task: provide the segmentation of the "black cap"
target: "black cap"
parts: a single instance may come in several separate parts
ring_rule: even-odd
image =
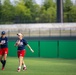
[[[4,31],[2,31],[1,34],[4,35],[7,33]]]

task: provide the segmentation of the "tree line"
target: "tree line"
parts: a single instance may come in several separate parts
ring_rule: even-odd
[[[35,0],[13,0],[13,2],[10,1],[12,0],[0,0],[0,24],[7,24],[22,23],[55,23],[56,21],[57,12],[57,8],[56,1],[50,0],[44,0],[44,2],[40,5],[37,4]],[[73,4],[71,0],[65,0],[63,3],[63,7],[64,15],[63,13],[64,18],[64,22],[76,22],[76,5]]]

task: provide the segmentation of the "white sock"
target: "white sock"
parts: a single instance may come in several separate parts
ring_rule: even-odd
[[[24,67],[26,67],[25,63],[23,66]]]
[[[20,69],[21,69],[21,66],[17,67]]]

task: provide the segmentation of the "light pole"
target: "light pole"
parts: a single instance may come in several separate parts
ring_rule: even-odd
[[[1,0],[0,1],[0,23],[1,21]]]
[[[63,0],[57,0],[57,22],[59,23],[63,23]]]

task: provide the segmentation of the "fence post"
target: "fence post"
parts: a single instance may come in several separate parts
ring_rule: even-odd
[[[60,37],[61,35],[61,27],[60,29]]]
[[[10,31],[8,31],[8,37],[10,37]]]
[[[39,38],[40,36],[40,27],[39,29]]]
[[[57,42],[57,58],[59,58],[59,39]]]
[[[70,30],[70,36],[72,36],[71,33],[71,27]]]
[[[30,28],[29,30],[29,38],[30,36]]]
[[[49,29],[49,38],[51,35],[51,29]]]
[[[38,55],[40,58],[40,39],[38,42]]]

